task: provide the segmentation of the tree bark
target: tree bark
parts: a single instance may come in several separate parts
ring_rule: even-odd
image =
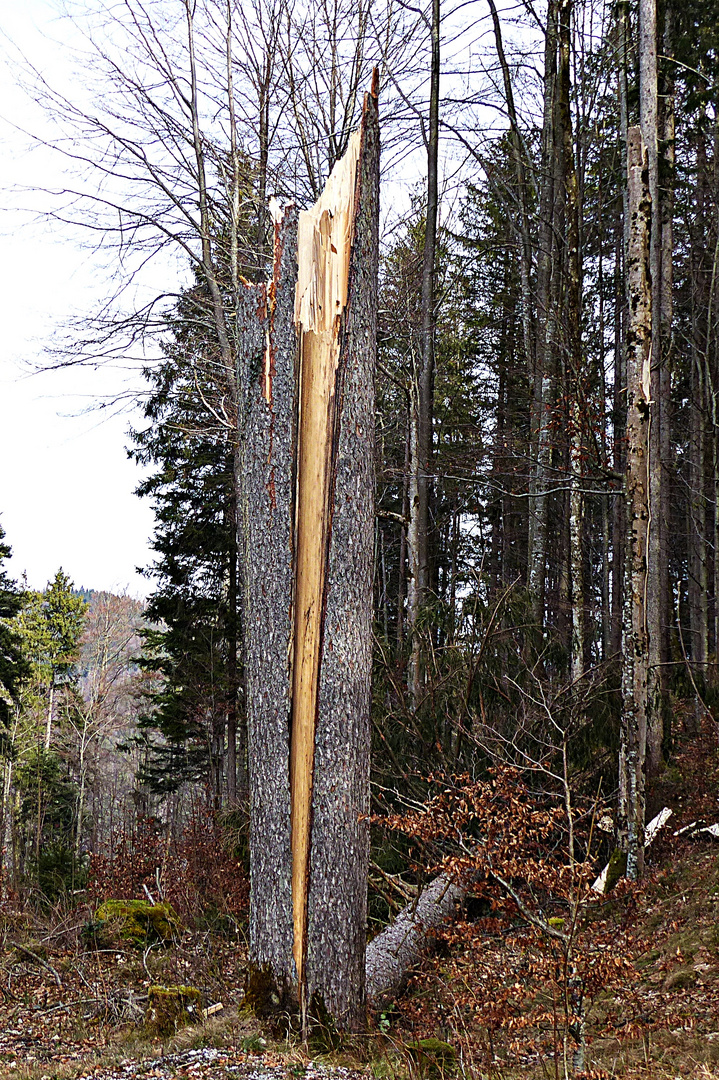
[[[354,1029],[363,1023],[369,792],[369,729],[374,505],[374,372],[378,254],[378,123],[376,87],[365,101],[363,123],[314,208],[298,216],[290,209],[276,222],[274,274],[269,286],[247,286],[243,314],[240,381],[242,412],[245,656],[250,771],[251,891],[249,1003],[260,1012],[300,1008],[304,1030],[329,1015],[339,1028]]]
[[[54,702],[55,680],[55,670],[51,668],[47,711],[46,716],[44,740],[44,751],[49,751],[51,743],[53,722]]]
[[[643,873],[644,835],[644,777],[649,687],[649,659],[647,633],[647,602],[649,510],[649,423],[650,415],[651,299],[649,257],[649,230],[651,211],[646,150],[638,127],[628,131],[628,189],[630,220],[630,236],[628,259],[629,320],[627,330],[627,424],[626,431],[627,461],[626,472],[628,529],[623,652],[623,708],[620,754],[620,837],[627,853],[627,877],[634,880]]]
[[[533,600],[535,622],[540,629],[544,627],[546,543],[549,503],[546,489],[551,463],[551,420],[554,394],[553,379],[554,344],[556,316],[556,260],[555,217],[556,132],[555,127],[557,64],[558,0],[549,0],[545,43],[544,88],[538,265],[537,270],[537,315],[538,339],[534,372],[530,425],[530,467],[527,571],[527,584]]]
[[[531,291],[532,251],[530,229],[529,196],[526,171],[524,149],[519,128],[510,73],[504,50],[500,21],[494,0],[489,0],[490,11],[492,16],[496,49],[502,72],[505,97],[510,125],[510,139],[520,212],[519,233],[521,242],[520,249],[520,276],[522,307],[522,324],[523,342],[528,376],[531,380],[534,369],[534,342]]]
[[[429,126],[427,142],[427,202],[422,271],[421,316],[421,351],[419,368],[413,379],[410,407],[410,445],[411,457],[409,491],[409,523],[407,538],[409,564],[407,610],[408,627],[412,635],[410,660],[408,667],[408,687],[414,708],[418,707],[421,697],[421,653],[417,625],[420,609],[426,598],[430,580],[429,559],[429,504],[433,427],[435,280],[438,202],[439,89],[440,67],[440,0],[432,0],[430,98]]]
[[[583,552],[583,531],[584,503],[582,490],[583,462],[582,434],[584,421],[582,416],[583,380],[581,340],[581,272],[579,246],[579,193],[574,151],[570,102],[570,76],[572,0],[562,0],[559,11],[558,125],[560,129],[566,229],[566,252],[565,309],[568,379],[570,390],[570,439],[569,548],[571,601],[571,676],[573,683],[581,679],[584,671],[585,631]]]
[[[271,284],[246,287],[237,313],[240,458],[241,549],[243,557],[244,655],[249,769],[251,880],[250,905],[250,954],[255,973],[250,988],[258,1012],[289,1004],[295,985],[292,912],[289,759],[291,719],[291,666],[293,574],[293,483],[295,435],[296,355],[294,305],[297,270],[296,255],[297,213],[291,208],[274,224],[274,264]]]
[[[648,762],[651,770],[655,772],[660,762],[663,737],[662,679],[663,665],[668,658],[667,640],[669,617],[668,590],[668,568],[665,515],[667,511],[664,452],[666,447],[666,429],[669,403],[664,396],[668,390],[662,354],[662,313],[660,300],[662,272],[662,230],[659,176],[657,43],[657,0],[640,0],[639,11],[640,126],[647,152],[649,192],[651,203],[650,260],[650,286],[652,293],[651,371],[649,445],[649,528],[647,564],[647,621],[649,660]]]
[[[368,944],[366,954],[366,987],[368,1001],[377,1003],[383,998],[397,993],[408,970],[420,957],[429,930],[439,925],[454,912],[466,893],[466,888],[450,879],[446,874],[442,873],[435,878],[416,900],[407,905],[392,923]]]
[[[627,84],[629,0],[621,0],[617,5],[616,22],[618,61],[618,99],[620,119],[620,142],[622,149],[622,185],[621,230],[617,222],[615,289],[615,329],[613,407],[613,467],[617,477],[625,472],[626,380],[626,338],[628,315],[626,266],[628,255],[629,231],[627,140],[628,136],[628,88]],[[621,492],[614,498],[612,533],[612,620],[611,653],[618,656],[621,652],[627,528],[626,523],[626,500]]]

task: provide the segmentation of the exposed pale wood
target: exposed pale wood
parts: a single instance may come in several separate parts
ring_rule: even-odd
[[[327,576],[315,747],[307,939],[307,993],[310,1003],[319,999],[341,1028],[356,1029],[364,1024],[367,881],[369,854],[369,736],[372,654],[372,565],[374,541],[374,381],[376,346],[379,182],[379,132],[376,91],[365,98],[360,154],[354,200],[354,223],[347,302],[340,329],[340,348],[336,388],[336,414],[332,458],[331,530],[328,542]]]
[[[660,830],[672,815],[673,811],[669,808],[665,807],[647,824],[645,831],[645,840],[644,844],[645,850],[651,844]],[[600,874],[593,883],[591,887],[593,891],[600,894],[604,893],[609,869],[609,863],[607,863]],[[677,836],[678,832],[673,834]]]
[[[304,984],[312,790],[315,737],[330,504],[330,474],[335,414],[335,385],[339,356],[340,320],[347,301],[357,162],[360,144],[360,132],[356,132],[344,157],[337,163],[317,204],[300,214],[298,229],[298,276],[295,307],[295,321],[301,346],[300,351],[295,545],[296,561],[294,632],[294,656],[290,780],[292,815],[292,879],[294,955],[301,995]]]
[[[276,230],[274,276],[267,286],[248,286],[238,306],[239,363],[245,654],[250,775],[251,900],[249,1005],[261,1012],[302,1010],[305,1026],[313,1015],[331,1016],[339,1028],[357,1029],[364,1023],[367,868],[369,856],[369,737],[374,499],[374,394],[378,253],[379,134],[376,87],[365,99],[362,125],[315,207],[298,218],[271,205]]]
[[[347,304],[350,259],[355,209],[355,189],[357,166],[361,142],[361,130],[352,135],[346,154],[335,166],[320,197],[312,208],[300,213],[298,227],[298,276],[295,305],[295,322],[302,332],[320,333],[329,330],[338,331],[337,321]]]

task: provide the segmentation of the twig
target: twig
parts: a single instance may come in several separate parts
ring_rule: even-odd
[[[147,966],[147,959],[155,943],[153,943],[146,948],[144,952],[142,960],[143,966],[149,980],[152,984],[153,978]]]
[[[15,947],[30,957],[53,975],[58,987],[62,989],[63,985],[60,976],[54,967],[45,961],[25,946],[15,942]]]
[[[570,940],[569,936],[551,925],[543,918],[532,912],[524,903],[514,888],[503,878],[490,868],[489,874],[508,894],[517,906],[524,918],[550,936],[562,942],[565,946],[569,944]]]
[[[37,1009],[36,1012],[43,1016],[51,1013],[68,1009],[74,1006],[100,1002],[102,999],[98,997],[83,999],[79,999],[70,1002],[57,1005],[44,1009]]]

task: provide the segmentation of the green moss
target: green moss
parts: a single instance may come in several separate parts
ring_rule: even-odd
[[[152,904],[143,900],[126,900],[108,899],[98,908],[91,926],[92,936],[100,941],[114,933],[123,940],[140,947],[154,942],[158,942],[169,945],[177,935],[181,927],[179,918],[169,903]]]
[[[200,991],[194,987],[184,986],[174,986],[168,987],[155,985],[148,988],[148,1004],[146,1020],[149,1031],[162,1036],[173,1035],[181,1027],[200,1020]]]
[[[450,1044],[436,1038],[428,1038],[407,1043],[405,1048],[414,1071],[420,1076],[429,1080],[437,1080],[456,1071],[456,1052]]]
[[[610,858],[608,866],[604,890],[605,894],[610,893],[614,888],[618,881],[626,875],[627,858],[626,853],[615,847]]]
[[[275,1017],[280,1013],[293,1012],[297,1011],[297,1002],[293,1001],[288,987],[278,985],[268,964],[260,967],[251,965],[248,969],[246,974],[244,1004],[254,1015],[260,1019]]]
[[[562,930],[564,929],[565,920],[561,917],[553,917],[548,920],[548,925],[555,929]]]
[[[309,1046],[316,1053],[329,1053],[338,1049],[341,1044],[340,1034],[337,1030],[334,1019],[327,1009],[321,994],[315,993],[312,998],[309,1013]]]

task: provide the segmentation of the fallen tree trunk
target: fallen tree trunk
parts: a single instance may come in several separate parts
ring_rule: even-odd
[[[454,914],[456,908],[466,895],[467,887],[451,880],[447,874],[442,873],[436,877],[424,891],[401,911],[394,922],[379,934],[368,944],[366,952],[366,995],[370,1003],[377,1003],[386,997],[396,994],[409,968],[419,960],[429,931]]]

